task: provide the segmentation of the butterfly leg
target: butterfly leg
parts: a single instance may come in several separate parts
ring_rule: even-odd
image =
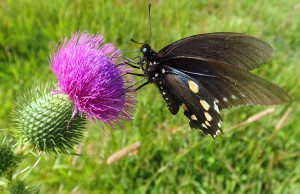
[[[142,59],[141,56],[133,57],[135,58],[131,59],[125,56],[122,57],[126,60],[127,64],[129,61],[130,63],[138,65],[141,64]],[[138,59],[137,61],[135,60]]]
[[[134,65],[129,62],[125,62],[125,64],[133,68],[137,69],[141,69],[141,67],[136,65]]]
[[[138,87],[133,90],[136,91],[137,91],[145,86],[151,82],[146,82],[144,83]]]
[[[145,78],[143,78],[143,79],[131,85],[124,89],[122,93],[121,93],[119,97],[126,93],[127,91],[128,93],[128,90],[141,82],[145,80]],[[140,89],[146,85],[150,83],[151,82],[146,82],[144,83],[138,87],[133,89],[133,91],[136,91]]]
[[[129,73],[126,74],[138,76],[141,77],[145,77],[145,75],[144,74],[134,73],[129,72]]]

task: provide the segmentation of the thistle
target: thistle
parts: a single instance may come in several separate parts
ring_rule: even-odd
[[[132,82],[128,79],[123,79],[125,74],[131,71],[122,63],[117,63],[121,53],[110,43],[103,44],[103,37],[100,35],[91,35],[87,33],[76,33],[69,39],[65,39],[60,47],[56,48],[54,53],[50,58],[50,67],[52,71],[56,75],[58,82],[55,88],[51,91],[47,88],[44,90],[36,89],[27,93],[20,101],[15,120],[17,132],[20,136],[23,143],[39,150],[46,151],[67,152],[80,142],[86,120],[98,120],[112,125],[121,121],[130,119],[134,110],[134,97],[132,92],[125,92],[126,86]]]
[[[21,180],[15,180],[11,182],[10,183],[8,189],[9,193],[12,194],[32,194],[36,193],[37,194],[39,193],[39,189],[37,188],[35,188],[27,186],[25,182]]]
[[[85,114],[88,119],[97,119],[106,123],[112,124],[121,120],[130,120],[134,109],[134,100],[132,91],[124,93],[126,85],[131,84],[132,80],[128,79],[122,79],[123,76],[131,70],[126,68],[124,63],[119,63],[117,66],[117,61],[120,57],[120,51],[115,48],[113,44],[110,43],[102,44],[103,40],[103,36],[99,35],[90,35],[86,33],[81,34],[77,33],[69,40],[65,39],[62,46],[56,50],[55,54],[51,57],[51,69],[58,79],[58,89],[54,92],[67,95],[69,100],[74,104],[74,114],[78,112]]]
[[[11,179],[13,174],[17,167],[19,162],[22,160],[22,156],[15,153],[13,149],[13,146],[11,142],[6,142],[4,141],[0,143],[0,177],[4,176],[8,178],[9,179]]]

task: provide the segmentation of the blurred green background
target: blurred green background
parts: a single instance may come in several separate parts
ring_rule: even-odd
[[[181,1],[177,0],[152,0],[152,36],[151,43],[155,51],[174,41],[193,34],[220,31],[233,31],[254,35],[270,43],[274,49],[274,56],[271,61],[253,72],[284,88],[294,98],[290,104],[275,107],[275,111],[256,121],[237,127],[233,127],[268,107],[254,106],[242,107],[222,111],[224,134],[216,140],[202,135],[200,131],[188,129],[187,120],[181,111],[176,117],[171,115],[157,89],[153,85],[144,88],[138,92],[138,104],[136,113],[133,121],[125,124],[122,130],[113,130],[101,124],[90,124],[81,145],[77,147],[76,152],[85,155],[80,157],[65,155],[43,154],[40,163],[29,173],[22,173],[18,177],[23,178],[32,186],[41,187],[41,193],[246,193],[300,193],[300,111],[298,107],[300,100],[300,2],[296,0],[266,0],[262,1],[246,0],[242,1],[226,0],[222,1],[216,0]],[[53,0],[49,1],[33,0],[0,0],[0,129],[3,136],[11,124],[10,116],[16,96],[21,93],[25,88],[29,88],[38,81],[47,82],[55,79],[49,70],[48,58],[53,46],[64,37],[78,30],[103,34],[107,41],[114,43],[122,50],[136,50],[141,46],[130,42],[131,38],[146,42],[149,32],[147,7],[148,1],[134,0],[128,1],[122,0],[102,1],[90,0]],[[138,152],[109,165],[105,161],[112,153],[138,141],[142,144]],[[32,155],[19,166],[19,171],[34,163],[38,159]],[[283,126],[277,127],[285,112],[287,116]]]

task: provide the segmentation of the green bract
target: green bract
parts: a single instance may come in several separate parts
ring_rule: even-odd
[[[31,96],[26,99],[26,96],[22,98],[21,103],[17,109],[17,113],[15,119],[17,134],[21,135],[22,143],[30,144],[30,146],[42,151],[68,152],[68,150],[73,148],[75,144],[77,144],[82,136],[84,126],[86,119],[78,114],[73,115],[73,105],[67,98],[67,96],[60,94],[52,94],[48,93],[40,94],[38,91],[36,97]],[[31,102],[26,102],[29,98]]]
[[[11,177],[15,170],[18,164],[18,163],[21,159],[21,157],[16,155],[13,151],[11,145],[3,143],[3,144],[0,145],[0,177],[3,176],[7,176],[5,177],[11,178]]]
[[[25,182],[21,180],[15,180],[13,181],[9,184],[9,188],[8,189],[10,193],[11,194],[32,194],[37,193],[35,194],[39,193],[39,190],[38,189],[27,186]]]

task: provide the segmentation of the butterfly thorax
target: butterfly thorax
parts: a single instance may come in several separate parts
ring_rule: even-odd
[[[155,75],[156,71],[158,71],[159,66],[158,64],[157,53],[153,50],[152,49],[149,44],[144,44],[141,48],[141,52],[143,53],[142,64],[146,64],[145,65],[144,73],[146,77],[147,77],[150,82],[152,81],[151,78]]]

